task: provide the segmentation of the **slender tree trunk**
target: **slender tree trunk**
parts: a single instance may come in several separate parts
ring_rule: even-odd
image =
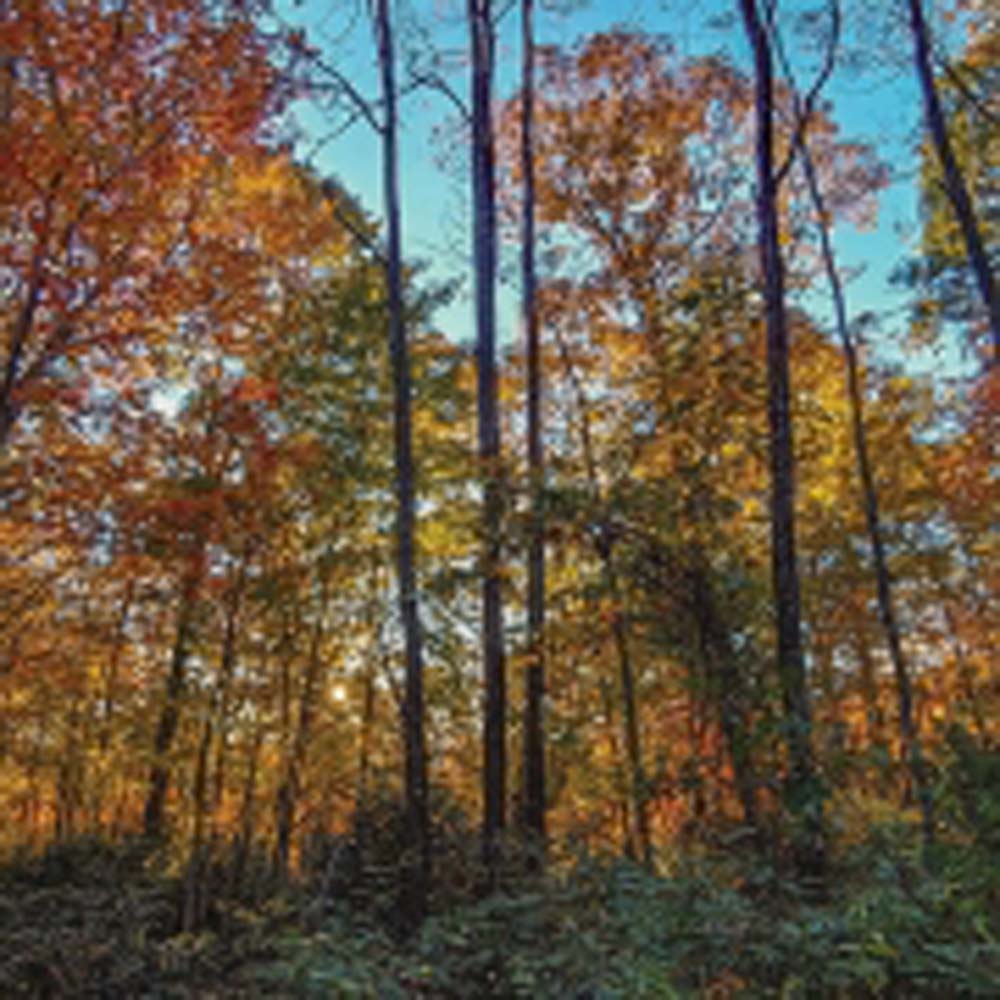
[[[522,255],[522,312],[527,344],[527,424],[531,519],[528,559],[528,639],[529,661],[525,685],[523,825],[538,841],[529,855],[534,860],[544,862],[544,855],[535,852],[544,847],[546,802],[544,714],[545,672],[545,559],[544,460],[542,437],[540,336],[536,297],[535,243],[535,183],[533,137],[534,95],[534,55],[533,0],[522,0],[522,79],[521,162],[523,181]]]
[[[317,695],[323,672],[322,641],[323,635],[323,616],[325,612],[326,600],[324,583],[324,593],[319,613],[320,617],[314,624],[308,657],[300,687],[296,728],[290,751],[284,763],[284,772],[276,794],[275,810],[276,826],[275,871],[283,879],[288,873],[291,851],[291,841],[295,826],[302,773],[306,761]]]
[[[648,781],[644,766],[635,680],[635,672],[629,639],[629,630],[624,596],[613,561],[612,548],[605,530],[597,548],[602,562],[606,587],[613,604],[611,629],[618,660],[623,712],[624,735],[634,822],[633,841],[638,846],[639,858],[646,867],[652,866],[652,848],[648,812]]]
[[[208,761],[213,733],[212,715],[209,708],[203,721],[196,759],[192,791],[193,825],[187,867],[184,882],[184,900],[182,916],[183,931],[192,932],[199,927],[203,916],[206,891],[204,884],[205,868],[205,838],[204,834],[208,780]]]
[[[799,140],[798,150],[817,220],[823,262],[834,306],[835,320],[844,355],[854,448],[862,494],[867,532],[871,548],[879,614],[894,671],[898,695],[900,732],[904,759],[912,777],[921,811],[924,840],[929,846],[934,840],[934,811],[931,784],[923,754],[919,731],[914,719],[912,685],[909,667],[904,654],[892,591],[892,584],[885,547],[877,488],[870,458],[864,415],[864,397],[855,344],[849,325],[845,297],[831,242],[825,202],[810,152],[804,141]]]
[[[91,807],[94,827],[102,828],[109,781],[109,771],[112,765],[110,751],[118,693],[118,680],[122,655],[125,648],[127,626],[134,599],[135,581],[129,580],[115,623],[106,665],[102,671],[102,691],[100,697],[100,717],[97,726],[97,748],[99,752],[98,772],[92,788]]]
[[[165,806],[170,777],[169,756],[180,720],[181,700],[186,680],[187,665],[194,628],[198,583],[197,575],[193,572],[183,585],[169,673],[153,745],[153,759],[144,811],[143,827],[145,836],[154,839],[162,837],[164,830]]]
[[[800,594],[795,548],[794,459],[790,394],[788,330],[784,302],[783,264],[779,246],[778,188],[774,167],[773,138],[773,75],[770,45],[765,25],[759,17],[756,0],[738,0],[754,58],[755,78],[757,201],[760,263],[764,286],[767,337],[768,409],[770,436],[772,569],[777,629],[777,657],[784,705],[789,771],[785,798],[795,826],[794,843],[797,870],[803,879],[819,883],[825,878],[825,848],[821,800],[813,757],[810,707],[800,619]]]
[[[913,37],[915,66],[923,97],[927,125],[941,165],[945,190],[959,223],[969,262],[974,274],[978,289],[988,312],[993,345],[993,364],[1000,358],[1000,305],[990,264],[973,204],[949,137],[932,70],[930,34],[924,17],[922,0],[908,0],[911,31]]]
[[[197,752],[192,789],[193,822],[185,884],[185,897],[182,920],[184,929],[188,931],[196,930],[203,920],[208,892],[205,882],[207,871],[206,820],[210,813],[209,796],[209,760],[213,741],[218,727],[220,749],[224,743],[224,729],[229,687],[235,665],[236,651],[236,629],[243,578],[243,566],[233,585],[227,602],[225,623],[215,687],[210,703],[206,705]],[[216,792],[211,807],[213,824],[221,795],[222,767],[221,748],[216,773]]]
[[[405,692],[403,710],[403,740],[405,751],[405,810],[413,860],[407,867],[404,889],[404,908],[411,926],[418,926],[425,914],[430,864],[426,749],[424,732],[423,675],[420,625],[414,557],[414,509],[415,497],[411,418],[411,376],[404,311],[401,240],[401,215],[398,172],[397,99],[392,21],[389,0],[377,0],[376,22],[384,113],[383,130],[383,188],[388,231],[387,264],[390,348],[394,387],[395,470],[397,501],[397,557],[400,614],[404,629],[405,649]]]
[[[478,432],[483,491],[482,588],[482,645],[485,695],[483,755],[483,856],[490,888],[496,885],[499,866],[500,835],[505,825],[506,787],[506,685],[504,663],[501,576],[501,528],[503,499],[501,486],[499,413],[496,362],[495,280],[497,267],[494,150],[491,113],[494,41],[490,0],[468,0],[471,52],[473,235],[476,297]]]

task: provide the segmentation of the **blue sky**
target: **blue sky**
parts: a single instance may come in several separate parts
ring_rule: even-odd
[[[850,227],[838,227],[836,238],[840,263],[853,277],[848,288],[850,309],[887,312],[886,335],[902,323],[902,301],[887,281],[895,263],[918,242],[915,153],[921,110],[904,34],[885,33],[885,4],[846,0],[845,39],[849,48],[860,37],[870,53],[873,33],[884,32],[877,62],[841,64],[826,90],[844,139],[871,143],[898,175],[881,197],[877,229],[858,233]],[[443,171],[439,162],[448,149],[440,135],[455,111],[445,97],[424,91],[411,94],[403,102],[401,148],[405,253],[428,262],[430,276],[444,280],[468,275],[467,179],[459,170]],[[538,42],[561,45],[612,26],[633,27],[668,35],[683,56],[721,51],[745,68],[749,58],[734,0],[694,0],[667,2],[595,0],[568,12],[540,11],[538,18]],[[373,39],[364,0],[341,3],[306,0],[285,6],[287,20],[306,27],[312,42],[367,96],[377,97]],[[299,150],[321,170],[337,176],[375,218],[382,214],[378,139],[362,121],[333,140],[318,145],[336,121],[304,107],[296,110],[304,135]],[[455,69],[447,78],[464,99],[468,84],[461,63],[467,36],[463,0],[409,0],[400,11],[423,25],[433,45]],[[497,97],[505,97],[514,90],[519,65],[517,4],[513,5],[499,33]],[[781,9],[790,54],[801,83],[809,79],[810,55],[791,29],[800,13],[819,4],[786,0]],[[467,293],[435,316],[436,325],[456,340],[472,337],[471,308]],[[500,294],[501,335],[505,340],[517,335],[516,287],[507,287]],[[824,309],[819,295],[816,311]]]

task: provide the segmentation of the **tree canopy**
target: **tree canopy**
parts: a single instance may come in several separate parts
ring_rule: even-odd
[[[727,45],[685,47],[639,26],[592,30],[588,11],[380,4],[360,13],[372,75],[356,77],[343,50],[296,6],[187,0],[0,3],[0,809],[0,993],[12,996],[140,995],[150,984],[213,995],[505,996],[990,995],[1000,981],[995,854],[1000,803],[994,442],[997,373],[990,334],[996,284],[996,29],[982,5],[959,1],[920,21],[898,0],[894,30],[933,56],[932,95],[946,111],[948,162],[930,125],[897,163],[842,122],[830,72],[841,61],[886,72],[890,56],[837,5],[731,3],[705,22]],[[429,263],[409,228],[407,137],[423,127],[460,169],[472,244]],[[873,258],[889,251],[871,227],[902,174],[920,206],[920,238],[894,266],[901,311],[857,293],[839,251],[870,239]],[[373,129],[382,207],[368,206],[312,148],[326,128]],[[466,330],[450,323],[468,280],[477,308]],[[520,15],[521,79],[511,81],[510,20]],[[972,213],[964,218],[950,188],[956,170]],[[984,285],[969,220],[988,257]],[[454,61],[455,17],[469,30]],[[524,294],[518,332],[511,289]]]

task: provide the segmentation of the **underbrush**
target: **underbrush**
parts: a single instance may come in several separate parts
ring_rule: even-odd
[[[317,933],[288,933],[279,944],[280,959],[255,971],[259,986],[294,996],[406,998],[642,998],[754,996],[767,997],[994,997],[1000,994],[1000,925],[993,859],[966,845],[939,850],[935,875],[926,873],[906,852],[889,850],[896,832],[884,832],[839,861],[830,898],[822,904],[811,903],[767,867],[734,864],[732,859],[704,858],[667,878],[655,877],[621,860],[585,858],[565,874],[434,915],[417,935],[401,946],[386,929],[356,910],[335,907]]]
[[[86,838],[10,859],[0,870],[0,998],[152,998],[320,997],[329,998],[579,998],[766,997],[787,998],[919,998],[1000,997],[1000,867],[997,862],[997,768],[986,767],[993,759],[961,763],[939,791],[945,834],[931,852],[923,852],[914,825],[884,823],[833,857],[825,899],[802,895],[791,877],[751,850],[691,848],[658,877],[620,858],[585,855],[552,865],[545,876],[524,877],[524,859],[513,855],[504,890],[483,897],[475,831],[459,816],[437,822],[431,914],[417,933],[407,935],[399,920],[399,885],[404,855],[403,824],[385,804],[366,819],[363,849],[351,838],[328,838],[303,855],[300,882],[278,881],[266,857],[217,855],[199,863],[205,902],[191,926],[191,872],[141,841],[114,845]]]
[[[88,998],[114,1000],[145,997],[167,1000],[192,997],[254,996],[253,990],[226,987],[231,975],[249,961],[267,960],[276,926],[286,925],[295,911],[288,900],[277,897],[271,903],[248,910],[235,899],[220,898],[213,903],[211,921],[196,931],[183,932],[184,880],[168,873],[164,859],[147,844],[139,840],[114,845],[89,837],[54,845],[38,856],[17,855],[0,868],[0,998]]]

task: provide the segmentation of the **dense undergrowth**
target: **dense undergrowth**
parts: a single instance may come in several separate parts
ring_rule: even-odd
[[[389,899],[372,898],[368,907],[339,898],[318,903],[302,885],[252,906],[218,899],[204,928],[195,933],[179,933],[177,912],[181,881],[148,873],[135,852],[85,844],[64,846],[4,870],[1,924],[0,995],[7,997],[207,997],[300,996],[337,997],[459,997],[888,996],[997,996],[1000,985],[1000,879],[994,857],[979,847],[941,848],[930,874],[902,847],[899,831],[883,831],[839,860],[829,900],[811,903],[768,867],[719,857],[685,861],[671,877],[655,877],[620,859],[581,858],[570,870],[432,915],[418,935],[401,941],[384,917]]]
[[[925,853],[913,825],[899,821],[875,826],[849,846],[844,837],[833,854],[826,898],[806,898],[776,860],[744,848],[690,846],[655,876],[623,859],[582,854],[551,866],[546,877],[510,877],[504,890],[484,898],[476,889],[476,839],[461,821],[439,827],[433,912],[418,934],[404,935],[398,925],[399,833],[389,808],[367,818],[368,848],[360,855],[352,840],[331,838],[296,883],[278,881],[263,859],[241,859],[241,879],[233,879],[233,852],[221,852],[198,867],[206,900],[192,928],[190,869],[139,841],[117,844],[81,839],[9,859],[0,872],[0,996],[107,998],[317,997],[440,998],[901,997],[997,997],[1000,993],[1000,757],[981,753],[957,762],[942,790],[942,839]]]

